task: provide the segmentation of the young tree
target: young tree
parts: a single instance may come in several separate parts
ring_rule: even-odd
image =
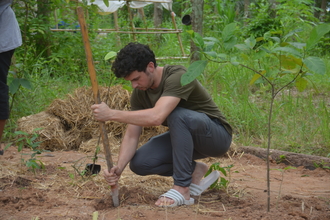
[[[155,28],[159,28],[161,26],[163,18],[163,8],[161,4],[162,3],[154,3],[154,26]],[[156,37],[157,41],[160,41],[160,34],[157,34]]]
[[[203,12],[204,0],[191,0],[192,6],[191,21],[192,25],[192,29],[193,31],[202,35],[203,31]],[[200,56],[198,52],[197,52],[199,49],[192,40],[191,43],[191,50],[190,48],[191,56],[191,62],[193,62],[200,59]]]
[[[50,51],[51,45],[51,33],[49,29],[50,25],[51,1],[49,0],[37,0],[37,16],[40,20],[39,19],[40,25],[44,26],[43,34],[42,32],[38,32],[36,38],[37,42],[36,43],[37,52],[38,56],[40,54],[45,57],[49,57],[51,54],[51,49]]]
[[[226,26],[222,32],[221,39],[206,37],[204,38],[197,33],[191,33],[194,42],[200,49],[200,53],[206,59],[196,61],[189,66],[187,72],[181,77],[181,83],[185,85],[191,82],[202,73],[209,62],[224,63],[230,63],[236,66],[240,66],[249,70],[255,74],[251,78],[250,84],[254,84],[258,79],[262,79],[264,83],[270,85],[270,98],[268,120],[267,162],[267,190],[268,194],[267,203],[267,211],[270,211],[270,164],[269,159],[271,143],[271,129],[274,101],[279,92],[293,84],[299,91],[305,90],[308,83],[307,76],[313,73],[321,74],[325,74],[326,70],[326,66],[323,60],[319,57],[311,56],[313,48],[317,45],[322,37],[330,31],[330,24],[321,24],[315,27],[309,34],[309,38],[306,42],[296,41],[302,38],[298,35],[302,29],[296,29],[291,31],[285,35],[273,36],[269,31],[262,37],[256,38],[252,36],[246,39],[243,43],[239,44],[235,33],[237,24],[233,23]],[[241,58],[228,54],[218,53],[215,49],[217,44],[221,44],[227,53],[235,48],[242,52]],[[273,63],[272,68],[266,65],[270,62],[263,63],[264,60],[269,60]],[[257,41],[262,41],[261,45],[257,47]],[[252,65],[257,61],[258,67]]]

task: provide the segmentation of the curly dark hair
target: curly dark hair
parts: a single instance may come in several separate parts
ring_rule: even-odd
[[[155,57],[154,52],[150,49],[148,45],[146,45],[138,43],[133,43],[131,42],[119,51],[115,60],[112,65],[111,69],[118,78],[124,78],[129,75],[134,71],[145,72],[148,64],[150,63],[148,62],[153,62],[155,67],[157,66]]]

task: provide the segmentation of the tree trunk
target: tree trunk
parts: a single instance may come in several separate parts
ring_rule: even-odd
[[[244,0],[244,16],[243,14],[244,25],[248,24],[247,23],[247,20],[249,16],[249,10],[250,0]]]
[[[193,31],[200,34],[201,35],[203,35],[203,10],[204,0],[191,0],[192,6],[191,20],[192,28]],[[191,59],[190,61],[191,63],[195,61],[200,60],[200,55],[198,52],[199,48],[191,41],[191,50],[190,48],[191,55]]]
[[[154,27],[157,28],[161,27],[162,22],[163,18],[163,8],[161,4],[162,3],[154,3]],[[156,34],[155,37],[157,42],[160,42],[161,40],[161,34]]]
[[[154,3],[154,27],[159,28],[161,26],[163,18],[163,8],[161,4],[162,3]]]
[[[325,19],[327,11],[326,10],[327,4],[327,0],[322,0],[321,5],[321,9],[322,9],[320,13],[320,17],[319,18],[321,22],[322,20],[322,23]]]
[[[51,54],[50,46],[51,44],[51,32],[48,27],[50,27],[50,21],[51,13],[50,6],[51,2],[48,0],[37,0],[37,8],[38,6],[37,12],[37,16],[40,20],[40,25],[45,26],[44,33],[42,33],[38,32],[36,36],[36,47],[37,55],[40,55],[44,57],[49,57]]]
[[[312,170],[317,168],[318,167],[330,167],[330,158],[311,155],[308,155],[296,153],[277,150],[270,149],[270,157],[269,155],[270,162],[275,163],[283,163],[288,165],[297,167],[302,166],[303,166],[308,169]],[[239,153],[245,152],[243,153],[246,153],[251,154],[264,159],[266,160],[267,156],[267,149],[254,147],[242,146],[244,147],[240,147],[235,151]]]

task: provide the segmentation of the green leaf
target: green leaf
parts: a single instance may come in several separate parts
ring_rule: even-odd
[[[284,52],[294,55],[298,57],[302,57],[301,56],[300,52],[292,48],[288,47],[278,47],[274,49],[273,48],[273,52],[277,52],[278,51]]]
[[[236,23],[231,23],[227,25],[226,25],[222,32],[222,38],[224,42],[230,41],[233,36],[234,36],[234,32],[236,31]]]
[[[285,167],[284,170],[292,169],[296,169],[296,167],[288,166],[289,167]]]
[[[250,60],[251,56],[246,55],[248,54],[242,53],[240,55],[243,60],[248,62]]]
[[[318,74],[324,75],[326,72],[326,66],[323,60],[318,57],[308,57],[304,59],[303,58],[303,62],[307,67],[307,68],[313,72],[317,73]]]
[[[23,144],[19,144],[18,147],[18,152],[22,151],[23,147]]]
[[[15,94],[18,90],[20,85],[20,79],[16,78],[15,77],[9,85],[9,90],[11,94]]]
[[[105,62],[106,61],[113,58],[113,57],[117,56],[117,53],[113,51],[110,51],[109,54],[108,52],[104,58]]]
[[[276,42],[279,43],[281,42],[280,38],[276,37],[269,37],[272,39]]]
[[[219,40],[217,38],[211,37],[204,37],[204,40],[207,41],[214,42],[215,43],[219,43]]]
[[[249,84],[251,85],[255,83],[255,81],[259,79],[261,76],[262,74],[263,76],[266,72],[266,70],[264,70],[259,73],[261,74],[254,74],[254,75]]]
[[[209,51],[211,52],[204,52],[205,54],[214,58],[216,58],[218,54],[214,51]]]
[[[38,169],[42,168],[38,165],[40,164],[37,164],[35,160],[31,160],[27,162],[26,165],[27,167],[31,167],[33,169]]]
[[[257,37],[256,40],[256,42],[259,42],[265,40],[265,38],[263,37]]]
[[[7,150],[11,145],[12,147],[12,143],[11,142],[9,143],[5,146],[4,150]]]
[[[287,43],[297,48],[298,49],[303,49],[306,45],[306,43],[293,42],[289,42]]]
[[[229,41],[224,42],[224,47],[227,51],[228,50],[232,48],[236,45],[237,41],[236,37],[233,37],[228,40]]]
[[[236,47],[236,48],[242,51],[246,51],[250,50],[250,46],[249,48],[246,44],[238,44],[234,46]]]
[[[39,127],[41,128],[37,128],[33,129],[33,132],[39,131],[45,128]]]
[[[252,36],[251,36],[244,41],[246,46],[247,46],[251,49],[253,49],[256,44],[256,39]]]
[[[192,30],[187,30],[186,32],[190,35],[192,36],[190,37],[194,37],[194,33],[196,33]]]
[[[32,89],[32,86],[30,81],[26,79],[21,78],[20,80],[20,84],[23,85],[21,86],[27,89]]]
[[[308,83],[307,80],[302,77],[298,78],[295,82],[296,88],[297,86],[298,91],[302,92],[303,91],[306,89]]]
[[[104,4],[108,7],[109,7],[109,0],[103,0]]]
[[[192,37],[194,43],[195,43],[196,46],[202,49],[204,49],[204,40],[203,38],[199,33],[195,32],[194,35],[193,39]]]
[[[31,141],[33,142],[38,136],[33,136],[35,137],[31,137],[30,140]]]
[[[224,176],[227,176],[227,174],[226,170],[222,167],[218,167],[218,169],[216,170],[218,170],[224,174]]]
[[[227,54],[219,53],[221,54],[217,54],[217,57],[225,60],[227,59]]]
[[[204,70],[208,62],[208,61],[203,60],[199,60],[194,62],[188,67],[187,72],[182,75],[181,80],[181,85],[183,86],[188,84],[198,77]]]
[[[292,31],[291,31],[286,35],[282,38],[285,40],[290,37],[294,35],[299,32],[302,32],[304,30],[301,28],[297,28],[299,29],[296,29]]]
[[[20,135],[28,135],[28,133],[26,132],[20,131],[16,131],[13,133]]]
[[[205,42],[204,41],[205,45],[204,51],[206,52],[210,52],[212,50],[215,43],[212,41],[210,42]]]
[[[278,58],[280,58],[282,67],[289,70],[295,69],[297,66],[297,64],[293,56],[282,55]]]
[[[307,40],[306,49],[307,50],[309,50],[315,46],[324,35],[330,31],[330,24],[327,24],[325,23],[317,26],[311,31],[309,39]]]
[[[237,60],[236,57],[231,57],[230,62],[232,64],[235,66],[238,66],[240,64]]]
[[[264,47],[260,47],[260,50],[263,51],[268,52],[266,53],[271,53],[271,51]]]

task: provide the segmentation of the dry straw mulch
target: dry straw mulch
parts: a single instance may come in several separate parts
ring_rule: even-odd
[[[55,99],[44,112],[22,118],[18,120],[18,130],[32,134],[34,132],[39,135],[36,141],[42,141],[40,148],[48,150],[81,150],[87,152],[92,152],[98,144],[103,150],[102,140],[99,141],[100,132],[99,127],[99,123],[93,119],[92,112],[90,107],[94,104],[93,92],[91,88],[83,87],[76,89],[72,94],[68,94],[65,99]],[[104,102],[112,109],[125,110],[130,110],[130,106],[129,101],[130,97],[130,93],[119,85],[108,88],[106,87],[99,87],[100,100]],[[104,123],[108,134],[111,150],[117,152],[122,138],[126,128],[126,124],[111,121]],[[165,132],[168,129],[162,126],[156,127],[146,127],[140,138],[140,144],[144,143],[152,136]],[[42,130],[35,131],[36,128],[42,128]]]

